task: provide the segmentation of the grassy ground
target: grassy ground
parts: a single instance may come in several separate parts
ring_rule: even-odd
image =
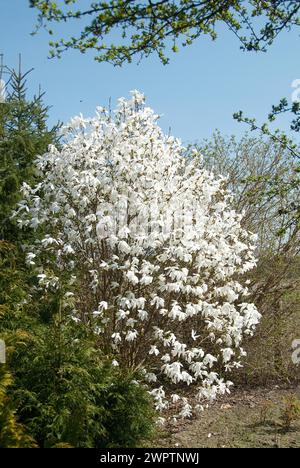
[[[217,402],[196,419],[184,423],[178,422],[169,426],[162,435],[157,442],[156,447],[180,448],[300,448],[300,388],[286,389],[273,388],[256,390],[242,391],[237,390],[224,400]],[[286,427],[286,417],[292,419],[290,427]]]

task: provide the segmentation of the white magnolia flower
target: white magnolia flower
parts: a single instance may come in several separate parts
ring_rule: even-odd
[[[139,319],[143,321],[147,320],[149,315],[147,311],[143,310],[138,310],[138,317],[141,318]]]
[[[127,332],[125,339],[126,341],[131,342],[135,340],[136,340],[138,334],[137,330],[131,330]]]
[[[98,309],[102,311],[105,310],[109,309],[108,308],[108,303],[105,301],[101,301],[99,304]]]
[[[26,263],[28,266],[32,266],[36,264],[35,263],[33,260],[36,258],[36,254],[35,254],[31,252],[29,252],[26,256]]]
[[[230,348],[227,348],[222,350],[223,358],[224,363],[228,363],[231,360],[234,355],[234,351]]]
[[[180,416],[183,418],[190,418],[192,415],[192,406],[190,404],[186,403],[183,407],[181,411],[180,412]]]
[[[112,335],[112,339],[116,344],[121,342],[122,340],[120,333],[113,333]]]
[[[192,330],[191,335],[193,340],[195,341],[202,335],[197,335],[195,331],[196,330]]]
[[[159,351],[157,347],[154,345],[153,344],[150,348],[149,353],[151,355],[155,355],[155,356],[159,355]]]
[[[139,279],[138,278],[133,271],[128,271],[126,274],[127,279],[133,284],[135,285],[139,283]]]
[[[174,404],[178,402],[181,398],[180,396],[176,394],[173,394],[171,395],[172,403],[174,403]]]

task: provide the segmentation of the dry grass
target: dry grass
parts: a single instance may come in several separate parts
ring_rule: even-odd
[[[283,416],[287,408],[287,401],[294,399],[300,399],[300,387],[291,389],[281,389],[276,387],[271,389],[237,390],[231,395],[217,402],[200,416],[188,422],[178,422],[174,424],[170,424],[156,442],[156,447],[177,448],[300,448],[300,417],[295,417],[288,431],[284,426]]]

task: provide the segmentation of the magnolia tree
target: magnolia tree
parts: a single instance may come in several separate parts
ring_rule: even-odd
[[[42,226],[46,235],[29,248],[27,260],[37,271],[41,287],[63,289],[65,310],[76,320],[84,322],[99,335],[99,344],[116,365],[139,371],[150,384],[158,409],[162,410],[176,402],[181,416],[189,416],[193,409],[183,390],[192,383],[197,387],[198,407],[204,402],[228,391],[231,384],[225,377],[228,372],[239,365],[244,352],[241,346],[244,335],[252,334],[259,321],[259,314],[253,304],[247,302],[248,289],[241,282],[241,276],[255,265],[254,250],[255,236],[241,228],[241,217],[231,207],[231,196],[224,188],[224,180],[201,168],[196,158],[188,159],[179,140],[164,134],[157,124],[158,117],[144,103],[144,95],[134,91],[130,100],[121,99],[114,113],[98,107],[95,118],[86,119],[81,116],[73,119],[64,129],[64,142],[61,148],[50,147],[48,152],[35,160],[43,181],[36,187],[23,186],[24,199],[14,215],[20,225],[36,229]]]

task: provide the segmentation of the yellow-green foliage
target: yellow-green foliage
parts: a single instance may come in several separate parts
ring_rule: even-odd
[[[18,423],[7,392],[12,383],[12,379],[11,375],[7,370],[5,364],[0,364],[0,448],[23,448],[34,447],[34,442],[30,437],[26,435],[22,426]]]

